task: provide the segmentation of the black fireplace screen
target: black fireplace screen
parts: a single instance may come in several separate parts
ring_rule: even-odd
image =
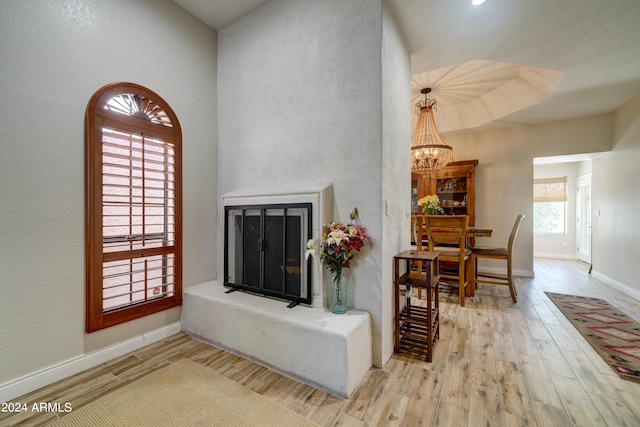
[[[225,286],[236,289],[254,292],[299,303],[311,304],[311,294],[310,261],[305,260],[306,243],[311,237],[311,203],[283,204],[240,206],[225,206]]]

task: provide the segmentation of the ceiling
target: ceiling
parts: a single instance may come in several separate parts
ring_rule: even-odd
[[[388,0],[410,45],[413,102],[423,98],[419,91],[424,87],[432,87],[430,96],[438,101],[436,119],[440,132],[490,128],[546,122],[609,113],[640,93],[640,0],[488,0],[480,6],[471,6],[471,0]],[[172,0],[213,28],[220,30],[265,4],[269,0]]]

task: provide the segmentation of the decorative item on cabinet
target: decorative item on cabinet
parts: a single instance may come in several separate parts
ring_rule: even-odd
[[[440,201],[442,207],[447,215],[469,215],[469,226],[475,225],[475,167],[478,163],[478,160],[466,160],[462,161],[451,162],[445,167],[439,170],[431,172],[425,175],[412,173],[412,186],[414,189],[417,181],[417,191],[419,199],[431,194],[436,194]]]

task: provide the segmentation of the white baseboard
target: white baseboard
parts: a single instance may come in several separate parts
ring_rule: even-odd
[[[6,402],[63,379],[140,348],[152,343],[176,334],[181,331],[181,322],[175,322],[169,325],[156,329],[96,351],[78,356],[6,382],[0,385],[0,402]]]
[[[548,258],[561,259],[576,260],[577,258],[576,254],[567,254],[547,253],[535,253],[533,254],[534,258]]]
[[[617,289],[635,299],[640,301],[640,291],[625,284],[609,277],[595,270],[592,270],[591,275],[595,278]]]

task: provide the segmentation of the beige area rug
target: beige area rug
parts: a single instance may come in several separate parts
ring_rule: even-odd
[[[181,359],[171,365],[149,374],[101,398],[65,415],[49,426],[91,427],[98,426],[278,426],[318,426],[291,410],[270,401],[249,389],[187,359]]]

